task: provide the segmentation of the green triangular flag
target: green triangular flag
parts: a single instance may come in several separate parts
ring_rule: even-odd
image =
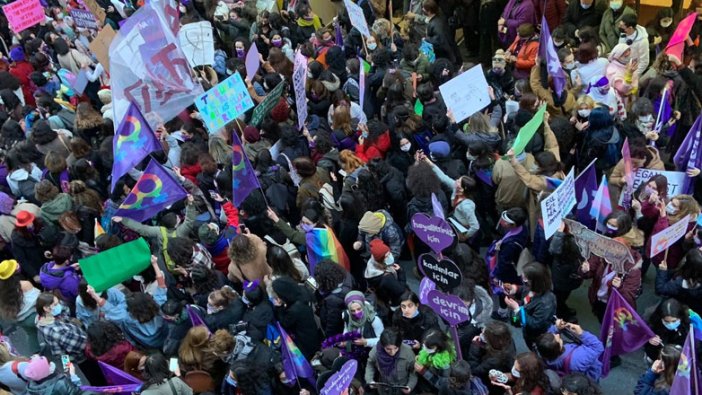
[[[370,63],[366,62],[365,60],[361,59],[363,64],[363,67],[365,75],[367,75],[370,73],[371,67]]]
[[[543,121],[545,110],[546,112],[546,106],[544,103],[531,120],[521,127],[518,133],[512,146],[513,151],[515,156],[521,154],[524,150],[529,141],[532,139],[535,133]]]
[[[151,254],[148,243],[142,238],[135,240],[110,249],[89,257],[79,260],[79,264],[84,277],[88,283],[94,288],[96,292],[101,292],[128,279],[149,267],[151,260]]]
[[[418,99],[417,99],[414,106],[414,111],[416,115],[422,116],[423,114],[424,107],[420,100]]]

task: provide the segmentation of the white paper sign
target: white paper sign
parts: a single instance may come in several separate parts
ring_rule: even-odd
[[[562,219],[572,210],[576,203],[574,176],[574,172],[572,168],[567,176],[559,186],[547,197],[541,203],[541,209],[544,226],[545,237],[548,239],[557,231]]]
[[[364,15],[362,8],[349,0],[343,0],[346,7],[351,24],[365,37],[370,37],[370,33],[367,22]]]
[[[204,21],[205,22],[190,23],[182,26],[178,34],[178,38],[182,49],[191,67],[214,64],[214,39],[212,26],[210,22]]]
[[[656,234],[651,236],[651,250],[650,257],[652,258],[658,254],[666,250],[686,234],[690,216],[689,213],[687,216]]]
[[[296,98],[296,104],[298,123],[298,127],[301,131],[305,123],[307,116],[307,103],[305,86],[306,88],[307,70],[307,59],[305,56],[298,52],[295,57],[294,70],[292,78],[293,80],[293,85]]]
[[[481,110],[491,103],[488,91],[488,85],[481,66],[477,65],[452,79],[439,87],[443,99],[448,109],[452,111],[456,122],[460,122],[466,119],[475,113]]]

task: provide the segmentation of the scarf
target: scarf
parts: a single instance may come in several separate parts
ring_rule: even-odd
[[[362,318],[359,320],[355,319],[350,313],[349,318],[348,325],[350,329],[349,332],[353,331],[357,331],[363,334],[363,330],[366,323],[371,323],[374,319],[376,315],[376,312],[373,306],[368,303],[364,303],[363,310],[364,313]]]
[[[379,341],[376,346],[376,357],[378,368],[382,378],[386,379],[387,378],[394,377],[395,373],[395,367],[399,358],[400,350],[393,356],[389,355]]]

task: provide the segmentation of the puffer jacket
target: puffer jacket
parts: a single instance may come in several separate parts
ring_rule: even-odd
[[[71,380],[71,379],[61,372],[57,372],[41,381],[30,381],[27,387],[27,395],[46,395],[50,394],[73,395],[78,395],[84,392],[75,384]]]
[[[73,267],[69,266],[61,268],[56,268],[54,261],[46,263],[42,266],[39,275],[42,286],[48,291],[59,290],[64,300],[69,301],[74,301],[78,295],[78,290],[80,281],[80,277]]]
[[[399,259],[404,242],[404,237],[401,228],[394,221],[390,213],[385,210],[380,210],[376,213],[381,213],[385,218],[385,223],[378,234],[371,236],[365,233],[359,232],[359,237],[365,246],[369,246],[372,240],[378,238],[382,240],[390,249],[396,260]]]

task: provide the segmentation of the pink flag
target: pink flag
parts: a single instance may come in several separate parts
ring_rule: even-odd
[[[628,137],[625,141],[621,152],[622,152],[624,168],[624,175],[625,183],[622,202],[623,207],[627,209],[630,207],[633,194],[634,176],[629,144]]]
[[[246,68],[247,80],[252,81],[254,77],[260,66],[259,52],[255,43],[252,43],[246,56],[245,63]]]
[[[676,56],[682,62],[685,42],[697,18],[697,13],[692,13],[682,20],[679,23],[676,29],[670,39],[667,46],[664,51],[666,54]]]
[[[605,226],[605,219],[612,211],[610,197],[606,175],[603,175],[602,180],[595,195],[590,211],[590,216],[597,220],[596,230],[604,232]]]

